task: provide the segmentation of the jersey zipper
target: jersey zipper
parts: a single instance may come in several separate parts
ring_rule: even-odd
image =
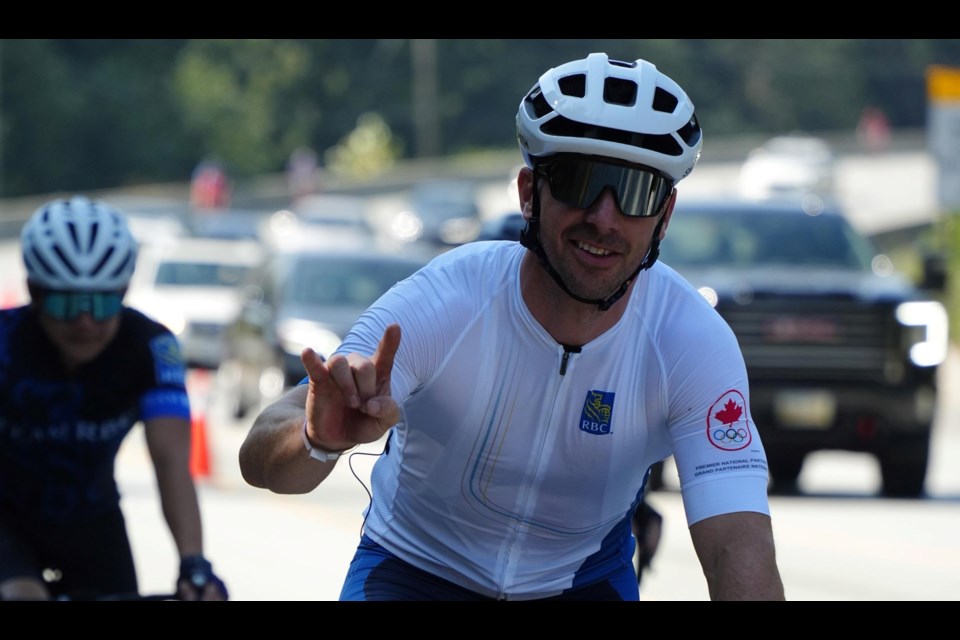
[[[565,375],[567,368],[568,360],[571,353],[581,353],[582,347],[580,346],[563,344],[562,346],[564,351],[562,357],[559,373],[561,376]]]
[[[560,370],[560,374],[553,392],[553,401],[548,405],[544,402],[544,406],[549,406],[550,410],[544,418],[544,425],[550,425],[557,409],[557,403],[561,395],[561,389],[564,385],[563,377],[566,371],[569,357],[571,353],[581,353],[581,347],[572,345],[561,345],[563,349]],[[504,564],[504,568],[499,581],[500,588],[496,597],[497,600],[509,600],[508,594],[503,589],[514,558],[516,540],[520,535],[523,524],[519,523],[514,529],[514,542],[508,545]],[[548,433],[544,428],[539,435],[539,445],[530,451],[532,456],[535,452],[537,459],[536,465],[537,469],[531,477],[539,480],[539,467]],[[526,519],[528,505],[526,501],[520,511],[522,519]],[[525,498],[529,499],[529,489]]]

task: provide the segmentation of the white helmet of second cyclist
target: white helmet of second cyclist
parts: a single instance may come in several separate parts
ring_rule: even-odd
[[[689,175],[701,155],[702,133],[691,101],[683,89],[651,63],[641,59],[631,62],[612,61],[605,53],[592,53],[585,58],[567,63],[545,72],[521,102],[517,116],[518,141],[527,166],[533,167],[537,159],[559,153],[574,153],[608,157],[653,168],[676,182]]]
[[[134,271],[137,254],[137,244],[124,217],[109,205],[80,196],[50,201],[37,209],[22,229],[21,236],[22,255],[29,282],[48,289],[65,290],[118,290],[126,288]]]

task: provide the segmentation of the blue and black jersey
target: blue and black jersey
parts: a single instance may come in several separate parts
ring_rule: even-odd
[[[56,347],[48,340],[35,314],[28,307],[0,310],[0,510],[21,515],[26,520],[74,522],[96,517],[119,507],[120,496],[114,477],[114,461],[124,438],[138,421],[164,416],[190,418],[190,406],[185,384],[185,367],[177,339],[167,328],[133,309],[124,307],[117,335],[97,358],[70,372],[62,364]]]

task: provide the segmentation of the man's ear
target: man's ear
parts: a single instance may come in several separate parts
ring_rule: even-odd
[[[532,199],[534,178],[532,170],[527,167],[522,167],[517,177],[517,181],[520,210],[525,220],[529,221],[533,214]]]

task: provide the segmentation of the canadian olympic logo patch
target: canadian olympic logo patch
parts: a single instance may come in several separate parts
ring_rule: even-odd
[[[707,415],[707,437],[712,444],[721,449],[732,451],[740,450],[745,448],[752,442],[752,433],[747,417],[746,403],[742,394],[737,390],[733,389],[726,392],[717,399],[710,408]]]

